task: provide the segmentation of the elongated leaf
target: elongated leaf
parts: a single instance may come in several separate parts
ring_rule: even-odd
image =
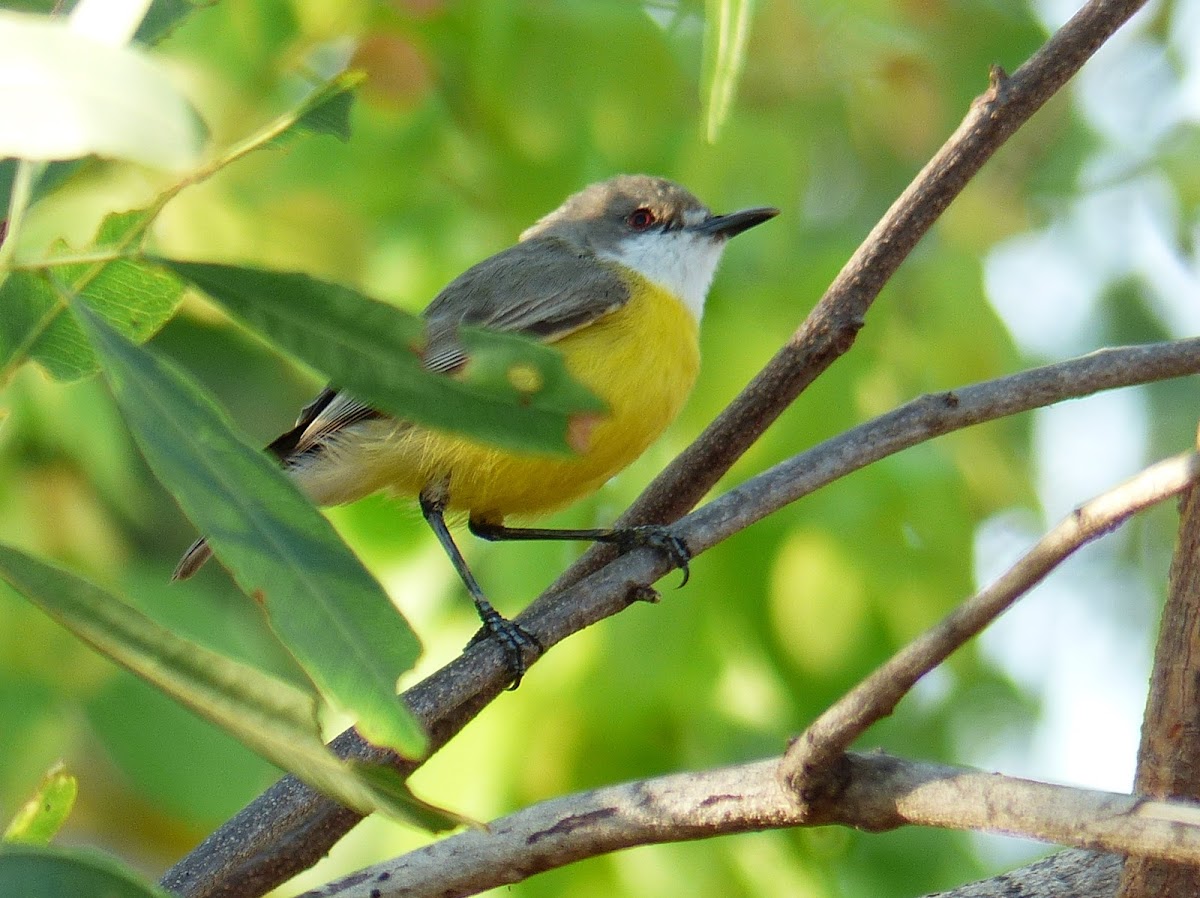
[[[396,695],[397,678],[415,662],[419,648],[415,637],[379,585],[341,541],[329,523],[267,457],[236,434],[228,421],[181,370],[125,339],[77,299],[72,307],[102,362],[102,368],[128,424],[150,466],[231,571],[240,588],[265,607],[272,628],[324,695],[354,716],[364,737],[413,757],[424,750],[424,735]]]
[[[168,35],[189,15],[203,4],[203,0],[195,2],[188,0],[154,0],[134,37],[135,42],[149,46],[154,45]]]
[[[114,858],[90,850],[10,844],[0,846],[0,895],[24,898],[62,898],[66,896],[116,898],[171,898],[166,892],[153,885],[141,881],[137,875]]]
[[[702,91],[705,110],[706,138],[711,143],[716,142],[722,126],[729,115],[744,66],[755,0],[706,0],[706,10],[704,40],[704,85]]]
[[[72,31],[67,21],[0,11],[0,155],[35,160],[61,160],[93,154],[171,169],[184,169],[197,162],[205,132],[196,113],[149,56],[134,46],[109,46]]]
[[[77,782],[75,777],[67,772],[60,762],[49,770],[33,795],[16,813],[3,835],[2,841],[41,845],[48,844],[66,820],[74,804],[77,793]]]
[[[239,318],[368,403],[399,417],[458,432],[510,448],[552,452],[569,452],[566,437],[569,418],[574,413],[602,411],[603,404],[569,377],[560,354],[553,349],[512,335],[473,330],[462,338],[472,357],[464,378],[426,372],[417,349],[422,345],[424,327],[421,319],[344,287],[301,274],[160,259],[159,263],[193,283]]]
[[[377,810],[426,828],[446,828],[462,821],[417,800],[402,783],[398,788],[394,778],[375,784],[376,771],[363,777],[361,768],[335,758],[321,742],[314,696],[283,681],[179,637],[105,591],[68,572],[35,559],[15,549],[0,545],[0,577],[81,639],[242,741],[245,745],[341,803],[365,813]]]

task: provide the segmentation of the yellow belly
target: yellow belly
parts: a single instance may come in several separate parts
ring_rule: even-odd
[[[676,298],[648,282],[642,282],[622,308],[556,342],[572,375],[606,402],[610,413],[590,430],[586,448],[577,455],[559,456],[524,454],[405,424],[378,422],[356,450],[349,448],[340,460],[357,471],[352,489],[346,478],[334,475],[327,484],[303,484],[319,503],[330,504],[349,501],[386,487],[405,495],[416,495],[428,485],[448,482],[449,509],[469,513],[476,519],[498,521],[508,515],[528,515],[551,511],[589,494],[638,457],[676,417],[694,385],[699,365],[697,322]]]

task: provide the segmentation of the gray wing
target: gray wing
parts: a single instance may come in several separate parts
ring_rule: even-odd
[[[562,239],[550,237],[524,241],[473,266],[448,285],[425,309],[429,340],[425,353],[425,367],[432,371],[451,372],[466,361],[466,356],[456,337],[457,328],[464,324],[536,337],[551,343],[622,307],[629,300],[629,290],[610,264],[597,264],[591,251]],[[294,427],[267,448],[281,460],[295,459],[318,446],[326,437],[360,421],[384,417],[381,413],[333,387],[328,387],[303,409]]]
[[[592,251],[560,238],[550,237],[524,241],[473,266],[448,285],[430,304],[424,314],[429,323],[429,343],[426,354],[426,366],[433,371],[451,371],[467,360],[454,336],[458,326],[464,324],[535,337],[549,344],[620,308],[629,300],[629,290],[610,263],[598,263]]]

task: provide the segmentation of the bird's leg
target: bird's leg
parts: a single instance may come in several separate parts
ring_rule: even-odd
[[[689,576],[689,565],[692,555],[683,539],[673,534],[668,527],[661,525],[643,525],[631,527],[587,529],[523,528],[508,527],[502,524],[470,519],[468,528],[478,537],[491,541],[561,540],[602,542],[615,545],[622,553],[639,548],[651,548],[665,553],[675,566],[681,569],[683,576],[679,587],[687,583]]]
[[[540,655],[544,649],[536,637],[500,614],[487,599],[453,539],[444,519],[445,505],[444,499],[422,492],[418,500],[423,516],[438,539],[471,596],[484,628],[473,640],[472,644],[482,636],[493,635],[500,641],[505,651],[513,680],[510,689],[517,689],[526,671],[525,652],[531,649]]]

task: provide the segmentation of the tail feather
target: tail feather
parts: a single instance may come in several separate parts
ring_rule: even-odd
[[[172,581],[186,580],[195,574],[212,555],[212,551],[205,538],[200,538],[186,551],[172,575]]]

